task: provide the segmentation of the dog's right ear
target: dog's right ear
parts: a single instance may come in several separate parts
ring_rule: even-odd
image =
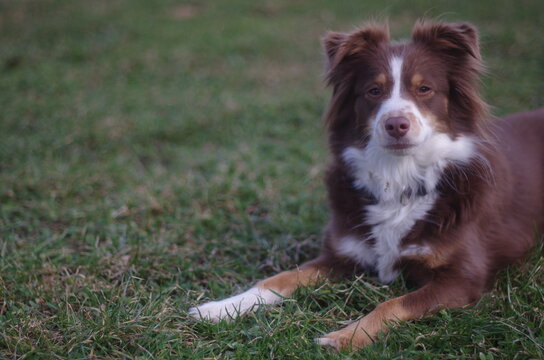
[[[389,41],[389,31],[387,26],[372,24],[364,27],[352,33],[346,33],[330,32],[322,40],[328,62],[327,68],[330,71],[345,59],[346,57],[359,54],[363,54],[368,51],[371,51],[383,43]]]
[[[337,64],[337,55],[339,55],[339,51],[342,47],[349,37],[349,34],[343,33],[334,32],[330,32],[322,39],[323,46],[327,57],[328,63],[328,67],[329,69],[333,67]]]

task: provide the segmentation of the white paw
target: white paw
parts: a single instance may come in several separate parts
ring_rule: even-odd
[[[188,314],[193,317],[200,320],[208,320],[214,322],[218,322],[222,320],[231,320],[248,312],[252,311],[255,306],[261,305],[274,304],[281,301],[282,297],[270,290],[265,290],[257,288],[252,288],[241,294],[218,301],[214,301],[203,304],[199,306],[190,308]]]
[[[220,302],[214,301],[213,302],[209,302],[196,307],[189,308],[188,314],[194,318],[201,320],[208,320],[214,322],[218,322],[224,319],[226,320],[234,318],[238,316],[239,311],[237,311],[234,305],[230,308]]]
[[[338,341],[335,339],[330,338],[326,337],[323,337],[319,338],[315,338],[314,341],[318,344],[324,346],[328,346],[336,348],[338,348]]]

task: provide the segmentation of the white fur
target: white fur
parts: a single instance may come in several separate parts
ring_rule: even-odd
[[[400,99],[401,83],[402,67],[403,63],[403,59],[398,57],[393,57],[390,62],[390,66],[393,79],[393,88],[391,98],[394,101]]]
[[[352,166],[356,180],[354,185],[358,188],[364,188],[371,192],[378,200],[383,201],[399,199],[403,191],[408,187],[416,191],[421,184],[429,193],[436,185],[444,168],[450,163],[463,163],[475,156],[475,144],[472,138],[465,136],[461,136],[456,139],[452,139],[446,134],[435,133],[424,143],[418,146],[411,154],[400,156],[390,153],[379,146],[370,144],[363,150],[353,147],[346,148],[343,153],[343,160]]]
[[[451,162],[466,162],[474,155],[474,144],[470,137],[460,137],[454,140],[443,134],[436,134],[411,155],[399,156],[391,154],[385,151],[378,151],[371,149],[362,150],[350,147],[344,151],[343,157],[346,162],[351,165],[355,179],[354,186],[358,188],[364,188],[375,196],[379,203],[366,207],[366,223],[372,226],[371,236],[376,240],[374,251],[377,257],[375,261],[379,279],[385,283],[391,282],[399,273],[392,268],[401,255],[400,242],[408,233],[417,220],[423,219],[432,208],[438,195],[435,189],[444,168]],[[353,239],[348,239],[345,245],[341,244],[340,248],[353,250],[351,257],[358,262],[363,260],[363,266],[371,261],[367,258],[373,254],[364,255],[356,253]],[[405,202],[401,202],[401,197],[407,188],[411,189],[411,196],[407,198]],[[421,185],[426,189],[426,195],[417,197],[416,193]],[[349,255],[349,251],[345,250],[342,254]]]
[[[316,344],[324,346],[328,346],[336,348],[340,347],[339,346],[338,340],[326,337],[321,337],[319,338],[315,338],[314,340]]]
[[[336,250],[338,254],[351,258],[355,259],[355,261],[363,266],[375,267],[377,258],[376,253],[373,247],[369,246],[367,242],[364,241],[364,239],[358,239],[353,236],[345,236],[338,244]]]
[[[423,116],[415,104],[401,97],[401,79],[402,59],[394,57],[390,65],[394,83],[390,98],[384,101],[374,120],[371,139],[363,150],[355,147],[347,147],[343,153],[343,160],[351,166],[355,178],[354,187],[363,188],[372,193],[378,201],[376,205],[366,206],[365,223],[372,226],[371,235],[376,241],[374,248],[370,252],[362,247],[369,247],[361,241],[355,241],[347,236],[339,246],[339,251],[345,255],[351,254],[352,258],[363,265],[371,263],[370,256],[376,256],[375,263],[380,281],[387,283],[395,279],[399,272],[392,267],[402,255],[400,243],[417,221],[424,218],[434,205],[438,195],[435,189],[445,167],[450,163],[464,163],[476,155],[474,141],[471,137],[461,136],[454,139],[447,134],[434,132],[429,120]],[[410,141],[416,145],[410,151],[400,155],[384,148],[384,140],[388,136],[384,131],[380,118],[394,112],[402,113],[408,111],[415,115],[421,126],[421,131],[417,138]],[[421,186],[425,188],[425,195],[419,197],[417,193]],[[357,251],[365,251],[369,254],[362,254]]]
[[[231,320],[250,311],[252,311],[255,306],[274,304],[282,301],[283,298],[273,291],[266,289],[261,289],[257,287],[253,287],[245,292],[222,300],[209,302],[189,309],[189,315],[197,319],[206,319],[215,322],[223,320]]]
[[[409,202],[406,206],[398,206],[398,204],[389,202],[382,202],[369,208],[367,220],[369,224],[373,225],[371,233],[376,240],[375,246],[375,250],[378,256],[376,269],[381,282],[388,283],[394,280],[398,274],[398,270],[393,267],[400,257],[400,241],[406,236],[417,220],[422,219],[432,207],[436,198],[436,194],[432,193]]]
[[[422,245],[411,244],[407,246],[406,246],[401,250],[400,255],[402,257],[409,257],[416,256],[429,255],[433,252],[432,251],[430,247],[426,245],[420,246]]]

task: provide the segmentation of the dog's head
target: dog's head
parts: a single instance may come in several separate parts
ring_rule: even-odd
[[[331,134],[331,146],[334,153],[340,153],[348,146],[363,148],[370,147],[383,154],[405,156],[431,150],[424,145],[437,136],[454,140],[460,135],[473,134],[478,135],[480,122],[487,116],[487,106],[480,98],[478,90],[479,76],[482,70],[477,31],[472,25],[464,23],[431,23],[422,21],[415,25],[410,43],[390,42],[387,26],[370,25],[352,33],[329,33],[323,41],[328,61],[328,81],[334,90],[326,118]]]

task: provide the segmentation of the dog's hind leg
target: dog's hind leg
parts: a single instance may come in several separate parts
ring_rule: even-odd
[[[189,315],[198,319],[206,319],[215,322],[222,320],[230,320],[253,310],[260,305],[269,305],[279,303],[285,298],[290,297],[298,287],[312,285],[327,277],[333,268],[329,265],[330,260],[324,257],[319,257],[309,262],[294,270],[282,272],[276,275],[258,282],[255,286],[243,293],[218,301],[209,302],[193,308],[189,309]]]

